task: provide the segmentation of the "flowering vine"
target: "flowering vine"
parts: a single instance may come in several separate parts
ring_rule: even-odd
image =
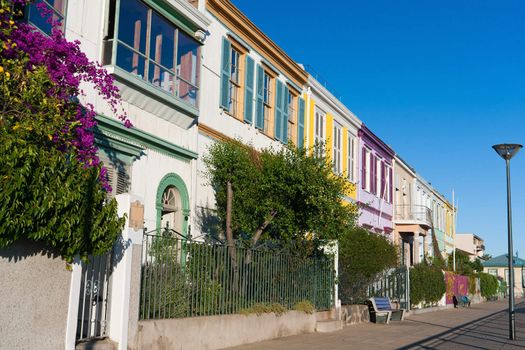
[[[59,101],[59,110],[62,115],[70,116],[60,130],[55,130],[54,134],[49,136],[56,147],[64,152],[72,154],[87,168],[100,166],[93,129],[96,125],[94,106],[90,103],[82,104],[78,102],[77,97],[84,97],[85,93],[81,87],[82,83],[89,83],[108,104],[113,112],[123,123],[125,127],[133,127],[131,123],[121,106],[119,89],[114,85],[114,79],[101,65],[90,60],[81,50],[79,41],[70,42],[65,38],[59,21],[53,19],[53,11],[42,2],[36,5],[40,13],[52,27],[50,36],[48,36],[29,24],[16,21],[23,7],[31,4],[32,0],[1,0],[2,5],[0,9],[0,40],[3,44],[0,48],[0,58],[10,60],[24,60],[26,71],[33,71],[39,68],[45,68],[53,84],[47,92],[48,96]],[[112,191],[107,179],[107,170],[101,167],[99,179],[105,191]],[[9,79],[11,73],[0,66],[0,74]]]

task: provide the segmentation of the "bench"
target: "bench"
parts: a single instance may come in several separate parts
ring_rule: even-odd
[[[392,320],[397,320],[402,321],[404,318],[405,310],[403,309],[394,308],[391,303],[390,299],[387,297],[374,297],[367,300],[367,302],[369,309],[371,321],[377,323],[384,323],[388,324]]]

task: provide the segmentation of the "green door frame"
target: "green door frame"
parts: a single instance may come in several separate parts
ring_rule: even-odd
[[[162,196],[167,187],[174,186],[179,192],[181,197],[183,218],[182,229],[181,233],[186,240],[188,237],[188,223],[190,211],[188,190],[184,182],[180,176],[174,173],[169,173],[163,177],[159,184],[157,191],[156,200],[156,211],[157,209],[156,228],[159,234],[161,229],[162,205]]]

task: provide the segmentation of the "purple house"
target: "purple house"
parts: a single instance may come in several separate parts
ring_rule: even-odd
[[[383,234],[392,239],[391,234],[393,230],[393,159],[395,154],[393,150],[381,140],[370,130],[363,124],[358,133],[359,139],[359,158],[360,180],[358,186],[358,204],[361,208],[358,223],[361,226],[373,232]]]

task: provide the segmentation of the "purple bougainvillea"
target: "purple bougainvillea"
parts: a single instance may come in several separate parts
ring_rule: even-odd
[[[119,89],[115,86],[113,77],[98,63],[91,61],[81,50],[79,41],[71,42],[65,39],[60,23],[52,19],[52,11],[43,3],[39,3],[37,7],[41,14],[52,26],[51,35],[44,34],[29,24],[13,21],[13,14],[8,12],[0,13],[0,41],[11,43],[2,50],[1,55],[5,58],[14,58],[27,57],[27,69],[32,70],[38,67],[45,67],[54,86],[48,92],[50,96],[64,101],[64,106],[70,107],[73,102],[76,107],[76,118],[54,135],[53,139],[58,148],[66,152],[71,152],[87,167],[100,166],[93,130],[96,125],[94,106],[90,103],[82,104],[72,101],[77,97],[84,97],[85,93],[81,88],[82,83],[91,84],[102,98],[108,103],[112,111],[123,123],[127,128],[133,126],[121,106]],[[106,191],[111,191],[107,178],[107,169],[102,169],[100,173],[100,179]],[[8,0],[15,7],[28,6],[31,0]]]

